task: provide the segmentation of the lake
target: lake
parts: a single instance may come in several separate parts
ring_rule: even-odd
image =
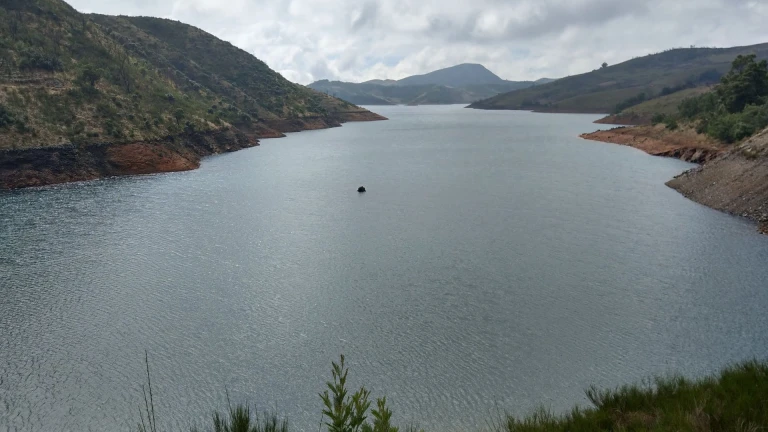
[[[260,147],[208,158],[197,171],[111,179],[0,193],[0,431],[129,430],[137,424],[146,349],[149,355],[158,424],[173,431],[208,422],[212,410],[226,408],[226,397],[287,415],[295,430],[318,430],[321,399],[332,361],[346,354],[352,387],[366,386],[375,398],[386,394],[399,424],[416,422],[428,431],[480,430],[501,413],[524,414],[542,405],[559,412],[587,402],[583,391],[591,385],[612,387],[658,374],[681,373],[695,378],[733,363],[768,355],[768,236],[757,235],[753,223],[700,206],[663,185],[692,164],[651,156],[631,148],[582,140],[578,134],[595,130],[598,116],[467,110],[457,106],[372,108],[391,120],[294,134],[282,139],[263,140]]]

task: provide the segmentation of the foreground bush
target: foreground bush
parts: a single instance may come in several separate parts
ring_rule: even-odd
[[[753,361],[723,370],[719,375],[692,381],[683,377],[657,378],[642,385],[629,385],[613,390],[602,390],[592,387],[585,392],[593,407],[576,407],[568,414],[556,415],[544,409],[540,409],[525,417],[504,416],[488,422],[493,432],[550,432],[625,431],[728,431],[752,432],[768,431],[768,362]],[[391,423],[392,412],[387,407],[385,397],[377,399],[376,409],[370,410],[370,392],[363,387],[351,395],[346,384],[348,370],[342,355],[339,363],[332,363],[332,380],[326,383],[328,390],[319,395],[323,406],[323,423],[328,432],[398,432],[402,430]],[[230,406],[229,411],[225,416],[217,412],[213,414],[210,428],[204,430],[214,432],[286,432],[290,430],[288,421],[273,414],[262,415],[245,405]],[[138,432],[158,432],[154,411],[149,370],[147,366],[148,387],[144,393],[144,408]],[[424,432],[410,425],[402,432]],[[192,427],[191,432],[203,432]]]

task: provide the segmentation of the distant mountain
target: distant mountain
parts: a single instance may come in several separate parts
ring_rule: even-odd
[[[483,66],[479,64],[461,64],[456,66],[450,67],[425,74],[412,76],[399,80],[398,84],[402,86],[432,84],[453,87],[462,87],[470,85],[495,84],[502,84],[506,82]]]
[[[728,48],[695,48],[673,49],[660,53],[637,58],[612,66],[601,68],[588,73],[564,78],[530,88],[516,90],[473,103],[470,107],[481,109],[515,109],[557,112],[613,113],[644,101],[685,89],[710,85],[717,82],[722,75],[730,69],[732,60],[739,54],[756,54],[759,59],[768,59],[768,43],[752,46]]]
[[[385,85],[389,86],[398,85],[398,81],[396,80],[392,80],[386,79],[388,80],[373,79],[375,80],[371,80],[363,82],[363,84],[368,84]]]
[[[421,75],[412,76],[399,80],[372,80],[361,83],[321,80],[308,85],[313,89],[358,105],[393,105],[397,104],[416,105],[439,104],[466,104],[502,93],[533,86],[540,82],[549,82],[553,80],[545,79],[537,81],[505,81],[480,64],[462,64]]]

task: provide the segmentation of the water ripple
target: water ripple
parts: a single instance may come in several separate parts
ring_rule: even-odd
[[[317,430],[320,409],[319,398],[332,361],[345,352],[352,367],[352,386],[365,384],[375,396],[388,395],[398,422],[416,421],[429,430],[480,429],[498,412],[524,413],[542,403],[558,411],[584,400],[583,389],[592,384],[613,386],[670,370],[695,375],[712,372],[730,362],[768,355],[767,237],[756,236],[752,225],[691,203],[662,184],[689,165],[677,161],[653,158],[631,149],[580,140],[577,133],[593,129],[592,117],[468,111],[453,107],[387,107],[389,122],[350,124],[333,130],[298,134],[257,148],[211,158],[198,171],[93,182],[0,194],[0,431],[69,431],[131,429],[145,378],[144,351],[149,351],[160,425],[179,430],[207,421],[212,409],[225,406],[225,388],[233,399],[284,412],[299,430]],[[370,189],[364,197],[353,192],[362,182]]]

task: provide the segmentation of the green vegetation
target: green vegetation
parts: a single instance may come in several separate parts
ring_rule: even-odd
[[[392,412],[387,405],[386,397],[377,398],[375,408],[371,410],[370,391],[362,387],[350,396],[347,384],[348,368],[345,363],[345,359],[342,354],[338,363],[332,362],[332,381],[325,382],[327,389],[319,395],[323,406],[323,423],[329,432],[399,432],[400,428],[393,425],[391,420]],[[212,422],[213,432],[289,432],[288,421],[268,412],[262,418],[256,410],[252,411],[248,405],[232,405],[227,395],[229,407],[227,416],[214,412]],[[142,387],[144,407],[139,409],[140,421],[137,427],[138,432],[158,432],[158,427],[155,413],[148,354],[145,358],[146,365],[147,385]],[[422,432],[412,425],[404,428],[404,432]],[[192,427],[191,432],[200,431],[196,427]]]
[[[73,143],[79,144],[149,140],[193,132],[206,132],[235,127],[247,133],[275,135],[280,131],[284,120],[295,119],[294,128],[301,128],[303,118],[319,118],[333,125],[344,113],[365,111],[345,102],[288,81],[255,57],[192,26],[164,19],[113,17],[81,14],[61,0],[6,0],[0,5],[0,149],[42,147]]]
[[[755,431],[766,430],[768,423],[768,364],[751,362],[724,370],[719,376],[695,381],[680,377],[660,378],[643,386],[627,386],[614,390],[599,390],[593,387],[587,391],[587,397],[595,407],[586,409],[574,408],[571,413],[561,416],[554,415],[544,410],[540,410],[523,419],[510,418],[497,429],[510,432],[603,431]]]
[[[15,123],[15,119],[12,113],[4,106],[0,104],[0,128],[4,128],[9,126]]]
[[[644,92],[629,98],[617,104],[613,112],[617,114],[623,111],[628,108],[642,103],[647,100],[647,96]]]
[[[678,113],[680,104],[686,99],[706,93],[710,91],[711,87],[704,86],[688,88],[647,100],[637,105],[632,106],[623,110],[622,113],[634,113],[640,115],[645,115],[652,116],[657,114],[674,115]]]
[[[768,126],[768,64],[765,60],[757,61],[755,55],[738,56],[733,62],[731,71],[723,77],[720,84],[715,87],[714,91],[684,100],[679,107],[679,115],[681,119],[695,123],[697,130],[726,143],[732,143],[748,137]]]
[[[681,48],[633,59],[617,65],[603,67],[588,73],[563,78],[551,83],[506,93],[474,103],[469,107],[483,109],[523,109],[550,112],[575,112],[606,113],[615,112],[619,104],[625,109],[635,102],[638,95],[644,93],[648,101],[661,96],[666,96],[695,87],[707,87],[717,82],[729,69],[731,61],[738,55],[756,54],[759,59],[768,58],[768,44],[721,49],[711,48]]]
[[[612,390],[603,390],[592,387],[585,392],[592,407],[575,407],[569,413],[557,415],[541,407],[526,417],[502,416],[487,423],[493,432],[673,431],[759,431],[768,429],[768,362],[752,361],[724,369],[719,375],[694,380],[673,376],[644,381],[642,385],[628,385]],[[376,399],[376,408],[371,409],[370,393],[364,386],[351,394],[347,384],[348,369],[343,355],[339,361],[332,363],[332,380],[326,383],[327,390],[320,394],[323,418],[322,423],[329,432],[398,432],[402,429],[392,425],[392,414],[385,397]],[[289,432],[288,421],[274,414],[261,415],[246,405],[232,406],[227,396],[229,405],[228,416],[214,412],[209,430],[216,432]],[[147,360],[147,387],[143,387],[143,406],[140,410],[139,432],[158,432],[149,369]],[[411,424],[401,430],[405,432],[424,432]],[[200,431],[193,427],[192,432]]]

